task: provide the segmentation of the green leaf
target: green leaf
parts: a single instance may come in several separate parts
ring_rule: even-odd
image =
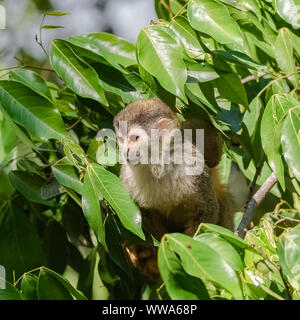
[[[201,32],[209,35],[219,42],[223,44],[230,44],[234,43],[237,47],[239,49],[243,48],[243,38],[239,26],[236,21],[232,19],[226,6],[218,2],[210,0],[190,0],[188,3],[188,18],[190,23],[193,28]]]
[[[216,114],[219,109],[219,107],[215,101],[214,92],[214,90],[210,82],[207,83],[188,83],[186,84],[187,92],[188,97],[194,101],[198,104],[195,100],[196,99],[192,99],[191,94],[195,97],[203,104],[208,108],[211,113]]]
[[[282,157],[280,149],[280,137],[281,131],[278,125],[283,117],[285,116],[289,109],[295,106],[295,102],[287,95],[276,95],[278,94],[272,96],[267,105],[263,114],[261,122],[261,139],[263,148],[268,160],[270,166],[276,175],[280,183],[283,188],[285,187],[284,174],[284,170],[282,161]]]
[[[241,8],[245,9],[245,10],[254,12],[257,17],[258,17],[260,21],[262,16],[261,14],[259,4],[258,5],[257,0],[239,0],[238,2],[238,6]]]
[[[88,300],[81,292],[73,287],[70,282],[60,275],[52,270],[48,269],[49,268],[42,267],[39,274],[38,285],[38,296],[40,300],[73,300],[73,296],[77,300]]]
[[[300,1],[298,0],[277,0],[275,6],[275,8],[280,17],[293,26],[294,29],[299,29],[300,25]]]
[[[192,64],[188,64],[188,77],[187,81],[188,83],[199,82],[206,82],[214,80],[220,77],[220,76],[211,65],[205,62],[200,62],[202,63]]]
[[[223,57],[228,61],[247,68],[250,69],[264,71],[262,70],[266,71],[266,67],[260,63],[253,60],[252,58],[245,54],[238,51],[230,50],[214,50],[213,53],[219,55]]]
[[[287,162],[288,166],[292,169],[294,176],[300,181],[300,106],[292,109],[289,109],[286,117],[283,124],[282,130],[281,141],[283,152],[284,157]]]
[[[178,39],[181,43],[184,50],[188,57],[195,59],[202,59],[204,55],[204,52],[200,44],[196,34],[189,24],[187,19],[181,16],[178,16],[172,20],[172,22],[170,26],[176,35]]]
[[[137,40],[137,53],[139,62],[146,71],[155,76],[163,88],[175,95],[186,101],[186,98],[184,92],[184,85],[187,79],[187,72],[183,57],[182,50],[177,41],[170,36],[170,29],[167,27],[157,25],[153,25],[142,29]]]
[[[221,77],[214,80],[221,96],[222,97],[227,99],[230,101],[235,103],[245,105],[243,106],[248,107],[248,100],[246,91],[239,77],[234,73],[230,73],[226,74],[222,74]]]
[[[288,78],[292,83],[296,88],[298,85],[299,77],[297,73],[297,69],[295,63],[294,64],[293,49],[294,45],[293,44],[293,40],[289,31],[287,28],[281,28],[279,31],[274,47],[274,49],[276,60],[279,66],[282,70],[284,72],[288,74],[293,74]]]
[[[165,3],[161,0],[155,0],[155,10],[158,18],[161,19],[170,20],[170,19],[172,16],[172,12],[171,12],[166,8]]]
[[[102,194],[106,201],[109,203],[120,219],[124,227],[143,239],[145,239],[145,237],[141,227],[141,215],[139,210],[128,194],[119,178],[105,169],[101,166],[96,164],[92,164],[88,167],[87,172],[93,184],[93,188]]]
[[[170,7],[174,15],[176,15],[180,13],[181,12],[183,12],[183,6],[180,2],[180,0],[169,0]]]
[[[296,229],[294,230],[290,230],[282,234],[279,240],[278,249],[279,263],[282,269],[283,273],[287,276],[290,283],[296,290],[300,290],[300,267],[299,269],[300,263],[300,229]]]
[[[102,85],[105,91],[111,92],[120,96],[125,104],[128,104],[135,101],[139,100],[143,100],[147,99],[151,97],[151,93],[148,86],[146,84],[138,75],[133,73],[127,74],[123,73],[116,69],[106,65],[97,63],[93,65],[93,66],[102,82]],[[117,109],[114,115],[121,111],[121,109]]]
[[[13,278],[13,270],[15,273],[15,279],[19,278],[23,273],[31,270],[41,265],[43,260],[43,254],[42,249],[38,235],[34,227],[30,222],[26,215],[19,209],[13,206],[7,206],[0,212],[0,256],[1,258],[0,263],[5,267],[7,280],[12,282]]]
[[[56,72],[65,82],[68,88],[69,88],[77,94],[83,97],[90,98],[95,100],[101,103],[106,106],[108,106],[108,103],[105,97],[103,88],[99,85],[99,79],[95,70],[86,63],[76,55],[72,49],[68,46],[66,41],[57,39],[51,42],[50,55],[50,62],[52,67]]]
[[[52,167],[53,174],[54,174],[58,182],[63,185],[74,190],[75,191],[80,194],[82,193],[82,188],[83,184],[82,183],[79,179],[76,174],[73,166],[69,165],[62,164],[58,164],[58,165]]]
[[[41,269],[39,273],[37,288],[38,299],[41,300],[73,300],[72,296],[69,292],[54,276],[43,269]]]
[[[10,72],[9,76],[11,80],[17,81],[28,87],[37,93],[45,97],[46,98],[51,100],[51,94],[49,89],[46,83],[42,77],[37,73],[27,69],[21,68]]]
[[[29,273],[27,273],[22,276],[21,289],[22,295],[25,300],[38,300],[37,291],[38,278],[36,275]]]
[[[52,12],[46,12],[45,15],[48,16],[61,16],[68,15],[68,13],[67,13],[56,11]]]
[[[205,300],[209,299],[208,293],[201,279],[192,276],[185,272],[180,262],[168,244],[167,240],[163,240],[160,245],[158,252],[158,265],[160,272],[162,278],[166,286],[167,291],[171,298],[175,300]]]
[[[218,235],[234,245],[244,249],[245,248],[247,247],[247,244],[239,237],[231,231],[229,229],[216,225],[207,223],[203,223],[201,226],[201,227],[200,231],[209,232],[218,234]]]
[[[180,257],[182,265],[185,271],[192,276],[211,281],[221,287],[229,291],[233,295],[235,299],[243,299],[243,295],[240,280],[237,274],[231,266],[227,263],[219,253],[208,246],[183,234],[175,233],[173,234],[166,234],[162,241],[167,241],[170,246]]]
[[[224,260],[236,271],[242,271],[243,269],[243,264],[239,255],[232,245],[225,240],[220,236],[216,234],[208,233],[203,233],[193,238],[201,242],[210,247],[221,255]]]
[[[249,105],[249,110],[246,111],[243,118],[243,122],[244,122],[248,130],[250,137],[254,134],[256,130],[258,125],[260,125],[259,119],[261,118],[262,113],[263,109],[263,105],[260,96],[259,98],[258,96],[253,99]]]
[[[85,34],[71,37],[69,41],[74,45],[90,51],[97,55],[104,58],[108,63],[121,71],[125,70],[119,66],[126,67],[137,64],[135,50],[135,46],[131,43],[112,34],[104,33],[93,33],[91,34]]]
[[[0,102],[7,113],[13,120],[24,127],[33,135],[43,139],[49,139],[53,138],[59,140],[63,138],[67,133],[60,115],[57,109],[54,109],[53,105],[49,101],[25,86],[18,82],[2,80],[0,83]]]
[[[55,200],[51,201],[50,201],[42,199],[41,194],[41,189],[45,182],[37,175],[29,172],[21,171],[11,171],[9,175],[13,185],[26,199],[30,201],[35,203],[39,203],[48,206],[55,206],[56,204]]]
[[[43,29],[52,29],[65,28],[63,26],[53,25],[44,25],[40,28]]]
[[[98,185],[98,180],[93,170],[88,167],[84,177],[82,193],[82,208],[84,215],[87,220],[90,227],[95,233],[97,237],[99,242],[105,246],[105,230],[103,224],[101,210],[99,201],[103,199],[102,195],[101,190]]]
[[[3,300],[23,300],[23,298],[21,294],[18,289],[8,282],[6,282],[6,287],[5,289],[1,289],[0,287],[0,301]]]

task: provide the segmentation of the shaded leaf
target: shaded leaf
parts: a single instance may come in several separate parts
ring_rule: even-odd
[[[80,47],[88,50],[99,56],[103,57],[109,64],[122,71],[126,71],[124,69],[120,69],[120,65],[126,68],[127,67],[137,64],[135,50],[135,46],[131,43],[112,34],[104,33],[93,33],[91,34],[85,34],[77,36],[71,37],[69,41],[73,44]]]
[[[174,253],[170,248],[167,241],[162,241],[160,246],[158,250],[158,265],[160,272],[162,278],[166,286],[167,291],[171,298],[175,300],[206,300],[210,298],[204,284],[199,278],[192,276],[185,272],[179,260]]]
[[[50,55],[50,62],[52,67],[56,72],[65,82],[67,86],[77,94],[83,97],[90,98],[95,100],[101,103],[106,106],[108,106],[108,103],[105,97],[104,92],[102,88],[99,83],[99,79],[95,70],[77,56],[72,49],[68,46],[66,41],[57,39],[51,42]]]
[[[300,107],[295,107],[297,108],[289,109],[285,120],[283,124],[282,131],[281,140],[283,152],[284,157],[296,178],[300,181]]]

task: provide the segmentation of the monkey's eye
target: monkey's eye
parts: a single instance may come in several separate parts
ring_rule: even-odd
[[[130,141],[134,142],[138,141],[139,137],[140,136],[135,135],[131,135],[129,138]]]

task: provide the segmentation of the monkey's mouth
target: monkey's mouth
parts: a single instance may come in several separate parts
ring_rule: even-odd
[[[142,157],[143,159],[142,155],[138,154],[138,155],[131,156],[127,154],[125,158],[127,162],[133,165],[135,164],[139,164],[142,163]]]

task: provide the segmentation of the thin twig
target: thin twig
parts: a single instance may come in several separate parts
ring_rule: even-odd
[[[245,237],[248,228],[254,216],[257,206],[262,202],[266,195],[273,187],[277,182],[278,180],[274,173],[272,173],[269,177],[258,190],[251,199],[248,204],[241,222],[236,232],[242,239]]]
[[[293,222],[300,223],[300,220],[289,217],[285,217],[279,220],[274,223],[274,226],[284,221],[291,221]]]
[[[253,195],[254,188],[256,184],[258,178],[261,172],[265,159],[265,155],[263,154],[260,159],[256,167],[256,172],[254,177],[249,186],[249,193],[247,201],[245,207],[246,208]]]
[[[256,77],[254,75],[250,75],[246,77],[241,80],[242,83],[244,84],[253,80],[256,80]],[[269,73],[262,72],[258,72],[257,77],[259,78],[264,76],[268,74]]]
[[[75,127],[80,121],[81,123],[81,120],[85,117],[81,116],[76,122],[67,128],[67,131],[69,131]]]

